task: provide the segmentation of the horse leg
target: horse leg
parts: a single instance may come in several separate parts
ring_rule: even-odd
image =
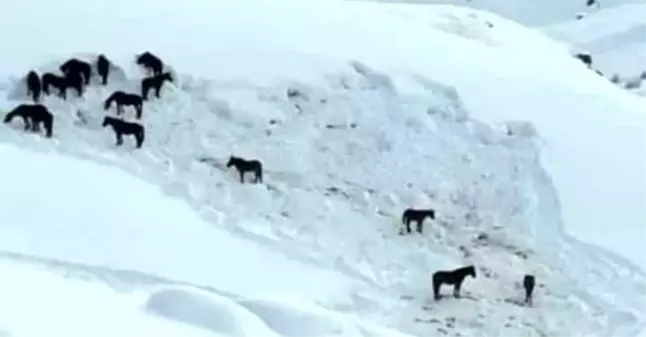
[[[36,132],[40,132],[40,126],[39,121],[33,120],[32,118],[32,131],[38,133]]]
[[[30,129],[31,127],[29,120],[26,116],[23,115],[22,117],[24,124],[24,130],[26,131]]]
[[[244,183],[244,172],[241,168],[241,170],[239,170],[240,180],[241,183]]]
[[[406,218],[405,221],[406,232],[409,234],[411,234],[411,229],[410,224],[411,220],[410,218]]]
[[[155,87],[155,94],[157,98],[160,98],[160,94],[161,86],[163,85],[159,84],[161,85]]]
[[[438,300],[441,298],[439,292],[441,285],[441,284],[438,280],[437,282],[434,278],[433,283],[433,288],[434,300]]]
[[[460,298],[460,290],[462,281],[460,281],[455,284],[453,294],[455,298]]]
[[[422,232],[423,226],[423,222],[424,218],[417,220],[417,232],[421,234]]]
[[[116,132],[116,145],[118,146],[122,145],[123,141],[123,138],[121,133],[120,132]]]

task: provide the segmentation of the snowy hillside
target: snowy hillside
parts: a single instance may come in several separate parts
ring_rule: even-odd
[[[543,29],[546,33],[555,38],[572,44],[572,49],[576,51],[586,51],[592,55],[594,68],[601,70],[608,79],[615,73],[624,79],[631,79],[646,71],[646,15],[646,1],[632,4],[627,4],[599,11],[580,20],[570,20],[566,22],[548,26]]]
[[[23,132],[19,119],[0,129],[0,159],[3,163],[0,199],[0,267],[18,275],[1,290],[17,295],[23,274],[58,293],[73,292],[75,297],[96,296],[98,304],[87,312],[96,320],[109,310],[123,310],[125,336],[164,329],[167,335],[302,335],[392,335],[385,327],[416,335],[479,336],[632,335],[644,326],[645,284],[642,240],[646,215],[643,207],[646,160],[640,140],[646,128],[643,100],[604,81],[568,55],[567,47],[493,14],[444,6],[432,7],[421,13],[375,3],[323,1],[189,1],[181,7],[170,3],[117,1],[84,3],[68,0],[46,5],[36,0],[5,3],[10,16],[0,21],[0,33],[6,52],[0,55],[0,110],[7,112],[26,98],[23,79],[28,70],[51,71],[72,55],[91,61],[104,52],[119,68],[107,88],[94,81],[82,98],[47,97],[43,102],[55,115],[53,139]],[[115,90],[137,91],[142,74],[133,61],[134,54],[147,49],[162,57],[178,80],[164,88],[161,98],[144,103],[146,140],[142,149],[133,149],[131,139],[115,148],[113,131],[100,126],[105,98]],[[465,281],[462,300],[433,301],[428,284],[433,271],[476,264],[479,277]],[[426,224],[425,236],[398,236],[402,210],[409,207],[434,207],[439,219]],[[236,173],[223,167],[230,154],[263,161],[265,184],[240,184]],[[56,12],[59,22],[75,22],[84,32],[60,39],[60,31],[20,23],[34,12]],[[524,273],[536,274],[538,282],[534,309],[523,306],[520,282]],[[0,329],[19,336],[35,335],[18,313],[0,322]],[[69,319],[83,302],[72,302],[59,331],[89,331]],[[25,262],[63,273],[44,277]],[[151,184],[184,201],[163,199]],[[261,330],[243,330],[234,323],[249,322]],[[33,202],[30,212],[21,207],[27,199]],[[16,26],[29,40],[14,36]],[[166,22],[183,23],[168,29]],[[129,7],[128,13],[110,10]]]
[[[439,4],[446,5],[463,6],[486,11],[492,12],[525,25],[534,26],[540,26],[558,23],[572,19],[579,13],[587,14],[591,14],[604,9],[626,4],[639,3],[643,3],[643,0],[599,0],[591,6],[586,6],[586,0],[545,0],[541,1],[525,0],[344,0],[347,1],[373,1],[402,4],[418,8],[428,5],[435,5]]]

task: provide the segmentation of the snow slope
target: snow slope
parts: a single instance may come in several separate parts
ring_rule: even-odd
[[[0,328],[11,336],[116,336],[156,335],[165,336],[291,336],[297,334],[317,336],[398,335],[396,331],[385,329],[318,308],[314,301],[346,297],[352,282],[335,271],[303,264],[224,231],[207,226],[185,202],[163,195],[160,189],[125,173],[119,169],[52,153],[39,153],[3,144],[0,149],[3,166],[0,222],[2,233],[0,240],[0,269],[3,275],[0,310]],[[34,188],[24,189],[22,180],[29,180]],[[25,213],[25,204],[28,200],[32,211]]]
[[[644,274],[624,259],[645,265],[642,252],[645,157],[640,142],[645,126],[643,102],[604,81],[569,56],[565,47],[511,22],[489,14],[444,7],[417,16],[395,7],[369,3],[265,1],[168,4],[134,6],[120,1],[88,3],[60,1],[48,8],[36,0],[2,4],[13,15],[0,22],[1,33],[19,26],[29,40],[2,34],[6,52],[0,56],[3,83],[6,111],[22,98],[19,80],[28,69],[51,70],[69,56],[92,57],[100,50],[122,67],[119,79],[108,88],[91,87],[85,97],[65,103],[52,96],[44,102],[57,115],[54,140],[23,134],[19,121],[0,132],[0,141],[46,152],[63,152],[122,168],[163,188],[163,192],[184,198],[209,224],[257,243],[314,269],[299,266],[297,270],[331,270],[340,275],[314,290],[287,283],[298,295],[330,311],[351,314],[413,334],[526,335],[573,333],[629,336],[644,326]],[[226,288],[239,280],[217,277],[204,270],[205,259],[197,251],[225,245],[210,255],[230,256],[240,250],[196,229],[161,228],[173,235],[163,236],[141,227],[138,238],[120,231],[97,243],[96,234],[70,229],[63,220],[56,221],[58,241],[33,247],[28,240],[45,240],[28,227],[10,227],[12,254],[40,254],[75,263],[131,269],[145,273],[163,273],[162,277]],[[131,57],[149,47],[180,73],[180,81],[144,107],[144,122],[149,131],[144,150],[114,149],[112,132],[99,128],[103,99],[116,88],[135,90],[140,76]],[[481,276],[465,285],[465,301],[428,301],[428,279],[433,270],[453,267],[475,262]],[[403,207],[435,206],[442,214],[424,238],[395,235]],[[230,153],[261,159],[267,169],[264,186],[239,185],[234,174],[225,171],[222,163]],[[20,19],[33,13],[56,12],[62,22],[76,22],[85,33],[64,39],[38,25],[20,26]],[[518,282],[526,271],[538,275],[541,290],[535,310],[516,305],[521,296]],[[564,235],[565,231],[623,255],[625,259]],[[160,22],[192,22],[165,29],[163,38],[157,39]],[[122,239],[127,243],[124,254],[104,255]],[[269,279],[274,291],[281,289],[283,278]],[[500,125],[503,121],[526,119],[533,123]],[[96,222],[102,238],[111,225]],[[127,14],[109,11],[113,6],[131,9]],[[111,24],[103,25],[104,13],[112,13]],[[425,14],[446,19],[428,23]],[[258,264],[248,260],[241,264],[253,270]],[[151,251],[136,249],[146,237],[145,242]],[[162,304],[173,292],[156,297]],[[287,89],[300,93],[288,99]],[[476,239],[484,231],[488,239]]]
[[[539,26],[551,24],[556,24],[574,18],[576,13],[594,13],[601,10],[627,4],[640,3],[644,0],[598,0],[599,6],[586,7],[586,1],[574,0],[547,0],[543,1],[523,0],[366,0],[391,3],[404,4],[418,9],[428,5],[445,4],[468,7],[480,10],[492,12],[525,25],[534,26]],[[345,0],[348,1],[358,1],[356,0]]]
[[[622,5],[611,8],[601,10],[594,14],[588,16],[582,20],[573,20],[544,27],[542,30],[555,38],[572,44],[572,49],[588,51],[593,57],[594,68],[599,69],[609,77],[613,74],[617,74],[623,77],[634,77],[646,70],[646,19],[643,14],[646,10],[646,2],[641,1],[635,3]]]

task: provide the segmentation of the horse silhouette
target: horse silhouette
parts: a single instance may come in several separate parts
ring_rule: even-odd
[[[136,64],[142,66],[153,73],[153,75],[161,75],[163,68],[163,62],[156,56],[150,52],[146,51],[136,57]]]
[[[139,95],[135,94],[126,93],[122,91],[116,91],[109,96],[106,100],[104,104],[104,109],[108,110],[113,102],[116,102],[117,108],[117,115],[121,115],[123,112],[123,106],[134,106],[136,110],[137,114],[137,119],[140,119],[142,114],[143,100]]]
[[[405,225],[405,230],[410,235],[411,231],[410,223],[413,221],[417,221],[417,232],[422,233],[423,226],[423,222],[425,218],[435,219],[435,211],[432,209],[416,209],[408,208],[403,212],[402,219],[403,225]]]
[[[244,173],[249,171],[254,173],[254,183],[262,182],[262,163],[259,161],[254,159],[252,160],[247,160],[234,156],[230,156],[226,166],[228,168],[234,166],[238,170],[240,177],[240,182],[244,184]]]
[[[31,94],[33,100],[36,104],[39,101],[42,89],[41,81],[40,78],[36,72],[32,70],[28,74],[26,78],[27,94]]]
[[[24,130],[29,130],[30,128],[34,132],[40,132],[40,124],[42,123],[45,128],[47,137],[51,139],[53,128],[53,116],[43,104],[21,104],[16,107],[5,116],[4,123],[9,123],[17,116],[21,116],[24,122]]]
[[[107,85],[107,82],[110,70],[110,61],[102,54],[101,53],[98,57],[97,62],[97,72],[101,78],[102,84],[103,85]]]
[[[533,301],[532,298],[533,291],[535,286],[535,276],[530,274],[526,274],[523,279],[523,286],[525,290],[525,303],[531,306]]]
[[[42,77],[42,84],[43,92],[48,95],[50,94],[49,89],[49,85],[53,86],[59,90],[59,96],[65,100],[67,96],[66,94],[67,88],[72,88],[76,90],[79,97],[83,95],[83,80],[81,75],[77,73],[70,73],[64,76],[60,76],[50,73],[45,73]]]
[[[141,83],[142,95],[143,99],[146,100],[148,99],[148,93],[150,89],[155,88],[155,96],[160,99],[160,92],[161,88],[166,81],[170,82],[174,81],[170,73],[167,72],[162,74],[149,77],[142,79]]]
[[[102,123],[102,127],[111,126],[116,136],[116,145],[119,146],[123,144],[123,139],[122,135],[134,135],[136,142],[136,147],[139,148],[141,147],[144,141],[145,135],[145,130],[142,124],[136,123],[127,122],[120,119],[109,116],[105,116]]]
[[[84,84],[87,85],[90,83],[90,79],[92,72],[92,68],[90,63],[76,59],[77,58],[72,58],[62,64],[59,68],[64,74],[68,75],[74,73],[78,74],[82,76],[84,80]]]
[[[439,301],[440,297],[439,291],[442,284],[446,284],[454,286],[453,294],[455,298],[459,298],[461,286],[466,276],[471,275],[475,280],[476,276],[475,266],[471,265],[465,267],[450,271],[437,271],[433,274],[432,278],[434,299]]]

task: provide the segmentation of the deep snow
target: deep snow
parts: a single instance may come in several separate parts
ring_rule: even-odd
[[[56,4],[59,17],[84,27],[84,38],[60,39],[34,24],[23,29],[30,41],[2,35],[6,50],[0,58],[3,76],[22,76],[30,68],[48,69],[76,52],[102,51],[124,68],[124,77],[109,88],[92,88],[85,98],[67,104],[51,97],[45,102],[57,115],[56,137],[51,142],[23,134],[18,122],[0,136],[0,140],[44,151],[64,152],[121,167],[161,187],[167,193],[185,198],[209,223],[276,250],[307,266],[339,272],[353,284],[352,291],[324,282],[325,293],[295,286],[296,291],[330,310],[352,313],[413,334],[428,333],[429,327],[412,319],[428,319],[437,332],[454,329],[466,335],[545,334],[572,332],[627,335],[643,325],[644,275],[616,256],[562,236],[564,230],[644,265],[641,242],[644,232],[644,155],[641,140],[645,127],[643,102],[597,77],[567,54],[567,47],[492,14],[449,7],[431,7],[418,14],[402,7],[360,3],[264,1],[199,3],[178,7],[158,2],[155,9],[117,2],[89,4],[61,1]],[[146,228],[139,232],[153,252],[139,251],[135,238],[120,232],[111,238],[131,243],[123,255],[98,255],[84,239],[93,232],[54,231],[61,239],[34,248],[20,237],[42,240],[31,228],[9,227],[14,239],[6,243],[19,253],[32,255],[31,248],[73,262],[103,265],[126,263],[138,271],[146,267],[191,282],[214,282],[223,289],[240,280],[217,278],[187,264],[201,247],[211,246],[211,238],[197,229],[174,230],[172,244],[194,242],[156,256],[156,251],[170,244]],[[138,73],[132,63],[133,53],[152,48],[181,75],[179,84],[165,89],[163,99],[145,106],[144,122],[150,131],[144,150],[132,152],[127,148],[112,150],[113,134],[98,127],[102,100],[115,88],[136,88]],[[432,271],[475,261],[485,277],[464,288],[475,301],[447,302],[429,312],[421,310],[428,295],[428,279]],[[437,206],[443,215],[425,239],[397,238],[395,224],[404,206]],[[231,153],[261,158],[268,168],[267,187],[238,186],[234,175],[222,171],[222,161]],[[529,270],[544,280],[538,311],[513,305],[520,295],[516,282]],[[12,15],[0,23],[0,31],[7,32],[29,13],[46,12],[38,1],[3,4]],[[159,21],[192,22],[164,31],[164,39],[154,39]],[[111,6],[129,6],[129,14],[113,13],[110,26],[98,24]],[[514,137],[508,137],[499,121],[530,119],[534,125],[513,124]],[[14,98],[21,92],[15,81],[4,82],[5,94]],[[304,95],[292,100],[285,97],[286,88],[296,88]],[[201,156],[215,157],[215,168],[195,160]],[[485,243],[472,240],[482,230],[492,238]],[[48,47],[51,40],[60,41],[56,49]],[[97,247],[116,246],[112,239]],[[16,103],[2,102],[5,111]],[[254,269],[254,262],[240,264]]]
[[[604,9],[586,17],[582,20],[569,20],[565,22],[551,25],[541,28],[545,32],[555,38],[572,44],[572,51],[586,51],[592,55],[594,68],[601,70],[608,79],[614,74],[627,78],[635,77],[646,70],[646,18],[643,14],[646,10],[646,2],[642,1]]]

